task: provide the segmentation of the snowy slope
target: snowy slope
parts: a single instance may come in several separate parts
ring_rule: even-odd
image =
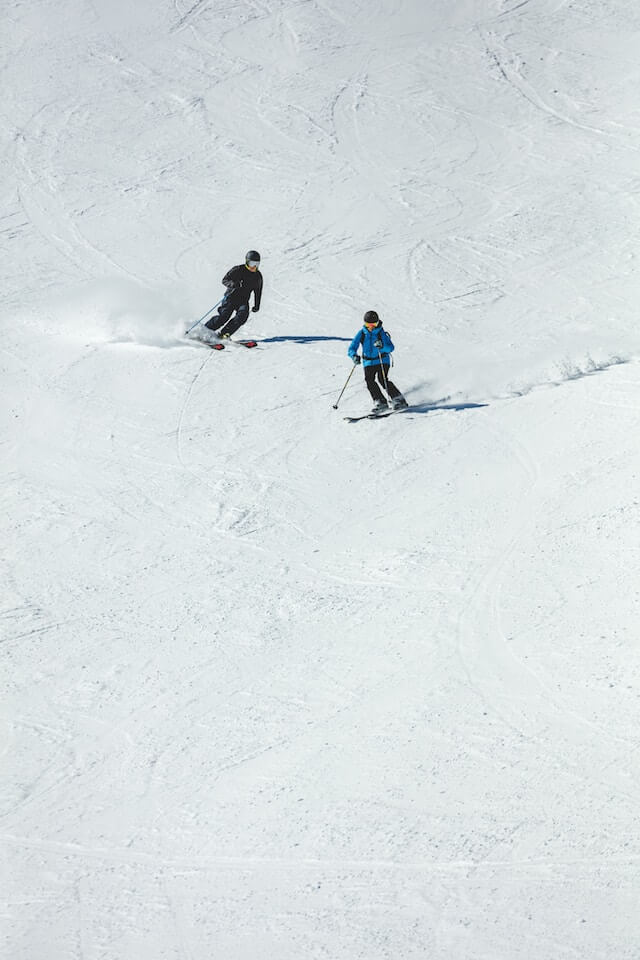
[[[255,960],[426,958],[430,960],[637,960],[640,943],[638,520],[640,345],[637,314],[640,9],[631,1],[356,0],[93,3],[7,0],[2,12],[2,344],[1,353],[3,758],[0,800],[4,929],[0,956],[17,960]],[[221,296],[220,277],[251,246],[261,250],[266,284],[262,310],[245,326],[260,348],[214,351],[182,339],[185,328]],[[371,405],[357,370],[337,412],[331,408],[350,370],[345,348],[368,308],[378,309],[397,346],[393,377],[415,409],[381,422],[344,423]]]

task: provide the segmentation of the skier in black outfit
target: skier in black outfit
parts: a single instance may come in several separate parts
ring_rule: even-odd
[[[247,321],[249,312],[249,300],[252,293],[254,297],[253,313],[258,312],[262,296],[263,278],[259,268],[261,255],[253,249],[246,253],[245,263],[232,267],[223,278],[222,283],[227,287],[227,291],[215,315],[206,322],[205,326],[224,338],[230,337]]]

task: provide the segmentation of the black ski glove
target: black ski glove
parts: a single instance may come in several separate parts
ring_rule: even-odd
[[[354,355],[353,360],[354,364],[357,365],[361,363],[361,359],[360,355]]]
[[[383,343],[381,339],[377,339],[374,343],[375,348],[377,349],[381,349],[383,345]]]
[[[254,306],[252,309],[253,314],[254,313],[257,313],[259,311],[259,307],[258,306]]]

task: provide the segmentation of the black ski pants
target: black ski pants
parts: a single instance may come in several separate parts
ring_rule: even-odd
[[[401,396],[401,393],[388,377],[390,366],[387,364],[381,364],[377,364],[364,366],[364,370],[365,382],[372,398],[376,402],[381,401],[385,402],[386,398],[378,385],[378,383],[385,389],[391,399]]]
[[[221,334],[233,335],[247,321],[249,312],[249,303],[244,303],[236,306],[223,300],[216,314],[204,325],[208,328]]]

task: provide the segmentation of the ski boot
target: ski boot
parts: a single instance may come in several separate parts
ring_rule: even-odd
[[[393,411],[407,408],[408,404],[405,398],[400,394],[391,401],[391,407]]]
[[[371,411],[371,415],[378,416],[387,411],[388,407],[387,403],[383,400],[378,400],[374,405]]]

